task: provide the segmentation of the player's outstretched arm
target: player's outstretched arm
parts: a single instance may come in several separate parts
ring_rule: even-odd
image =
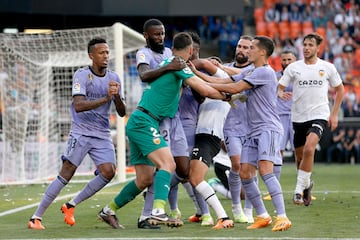
[[[140,78],[142,82],[147,82],[149,83],[155,80],[162,75],[168,71],[177,71],[187,67],[187,65],[185,61],[178,57],[175,57],[169,64],[159,67],[160,68],[151,69],[149,65],[147,64],[140,64],[138,67],[138,73]]]
[[[188,85],[194,90],[204,97],[208,97],[214,99],[224,99],[226,98],[225,94],[215,89],[210,86],[204,81],[198,77],[196,76],[194,76],[187,79],[186,80],[186,84]]]
[[[202,72],[197,69],[194,64],[190,61],[189,60],[188,64],[190,68],[198,77],[207,82],[212,83],[228,83],[233,82],[230,77],[226,78],[222,78],[210,76],[209,75]],[[214,74],[216,71],[216,66],[215,68],[215,72],[211,73]]]

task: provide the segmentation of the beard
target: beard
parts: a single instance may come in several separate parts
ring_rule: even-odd
[[[153,39],[149,38],[148,41],[148,45],[153,52],[154,50],[154,52],[162,54],[165,48],[164,44],[160,44],[155,42]]]
[[[235,62],[239,64],[243,64],[248,62],[248,57],[243,55],[244,54],[237,54],[235,60]]]

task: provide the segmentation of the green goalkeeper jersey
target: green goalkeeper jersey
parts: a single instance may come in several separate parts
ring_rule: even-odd
[[[194,74],[189,67],[183,69],[178,71],[170,71],[164,74],[149,84],[144,91],[141,99],[138,105],[142,107],[161,119],[165,117],[173,117],[177,111],[180,97],[180,92],[183,82],[190,77],[194,76]],[[173,56],[161,62],[159,66],[163,66],[170,63],[173,60],[174,56]]]

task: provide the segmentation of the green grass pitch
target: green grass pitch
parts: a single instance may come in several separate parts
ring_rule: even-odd
[[[162,226],[160,230],[145,230],[137,228],[137,220],[143,206],[143,199],[142,194],[117,212],[120,223],[124,225],[126,229],[121,230],[113,229],[104,223],[99,221],[96,216],[99,210],[113,198],[124,184],[116,184],[105,188],[89,199],[78,205],[75,211],[76,223],[72,228],[63,222],[63,216],[60,210],[62,204],[83,187],[85,183],[70,183],[64,188],[59,197],[48,209],[43,218],[43,223],[46,229],[42,231],[27,229],[27,223],[29,218],[33,213],[45,190],[48,185],[4,186],[0,187],[0,222],[1,230],[0,239],[327,239],[331,238],[354,239],[360,237],[359,227],[360,223],[360,165],[328,165],[315,163],[313,174],[314,185],[313,194],[317,199],[309,207],[301,206],[296,206],[291,202],[296,179],[296,172],[294,164],[286,163],[282,168],[281,183],[283,189],[287,214],[293,225],[288,231],[280,232],[272,232],[271,227],[255,230],[246,230],[246,224],[235,224],[234,229],[213,230],[209,227],[202,227],[196,223],[189,223],[186,218],[194,213],[194,207],[183,187],[179,186],[179,207],[182,213],[182,218],[185,224],[180,228],[170,228]],[[231,201],[219,195],[217,195],[231,218]],[[274,215],[273,207],[270,201],[265,201],[269,214]],[[208,178],[215,176],[212,167],[209,171]],[[260,185],[262,193],[267,192],[261,180]],[[215,217],[213,210],[211,215]]]

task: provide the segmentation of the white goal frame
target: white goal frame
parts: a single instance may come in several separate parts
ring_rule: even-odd
[[[37,72],[33,74],[35,79],[38,73],[37,67],[41,68],[41,76],[53,76],[54,67],[82,67],[90,63],[86,50],[87,42],[93,37],[105,37],[110,47],[111,64],[110,68],[118,73],[122,82],[123,90],[127,102],[136,103],[137,99],[132,99],[131,93],[132,81],[140,79],[128,79],[127,75],[124,70],[127,63],[123,60],[130,52],[134,57],[134,52],[139,48],[145,45],[145,41],[143,35],[121,23],[116,23],[111,26],[105,27],[59,30],[54,31],[48,34],[27,34],[23,33],[13,34],[0,33],[0,78],[1,108],[3,112],[3,124],[3,130],[0,136],[0,185],[41,183],[50,181],[58,174],[59,166],[45,177],[41,175],[43,170],[41,165],[34,174],[27,174],[29,163],[25,163],[26,158],[34,156],[26,152],[27,137],[28,133],[22,131],[29,131],[27,108],[32,108],[28,101],[23,102],[21,114],[16,116],[22,120],[21,129],[14,128],[9,131],[7,113],[4,109],[10,108],[5,101],[5,97],[12,93],[6,87],[13,76],[11,72],[14,64],[9,62],[19,60],[28,64],[24,67],[33,65]],[[126,147],[125,126],[126,118],[120,118],[116,113],[116,147],[118,167],[115,181],[126,181],[126,176],[127,151]],[[42,128],[38,130],[45,138],[32,145],[37,158],[53,154],[50,142],[49,132],[51,127],[51,113],[45,106],[39,109],[42,114],[39,121]],[[15,135],[12,131],[19,131],[22,136],[17,142],[23,147],[11,149],[7,140]],[[52,46],[54,39],[59,40],[59,44],[55,44],[53,49],[37,49],[39,42]],[[55,159],[48,159],[46,166],[56,163],[61,165],[60,155],[58,154]],[[51,94],[50,84],[42,84],[39,91]],[[85,34],[80,41],[75,43],[71,38],[78,35]],[[128,110],[126,115],[130,115],[135,106],[127,104]],[[65,50],[78,44],[82,49]],[[41,96],[40,100],[46,103],[49,99]],[[71,122],[70,111],[65,119]],[[61,37],[69,37],[68,41],[62,41]],[[75,173],[81,175],[90,172],[79,172]],[[49,83],[54,79],[43,79]],[[30,81],[37,80],[29,77]],[[32,82],[29,86],[36,85]],[[60,148],[64,149],[64,143]],[[28,47],[21,48],[27,44]]]

